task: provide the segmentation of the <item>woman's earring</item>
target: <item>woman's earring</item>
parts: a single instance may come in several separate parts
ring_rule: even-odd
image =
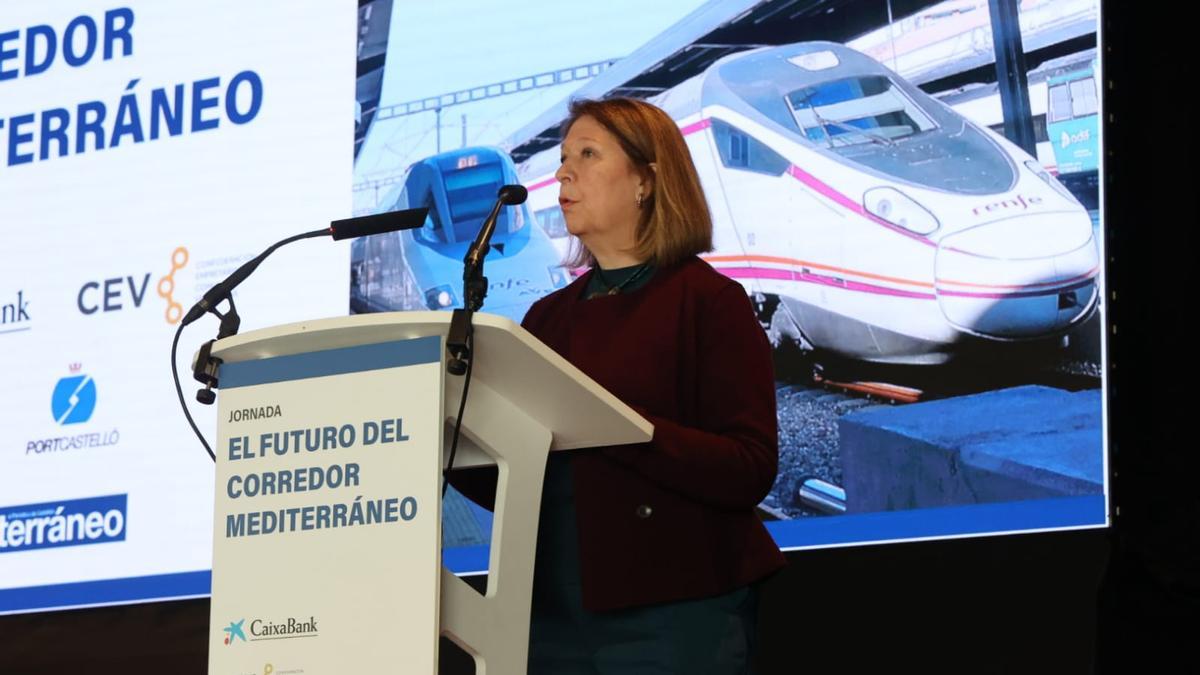
[[[638,209],[642,208],[643,202],[643,195],[639,192],[636,197],[636,203]]]

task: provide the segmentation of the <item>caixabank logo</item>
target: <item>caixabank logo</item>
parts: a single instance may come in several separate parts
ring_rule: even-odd
[[[82,284],[77,294],[76,303],[79,312],[87,316],[93,316],[141,309],[146,302],[154,271],[134,274],[120,275],[108,278],[88,280]],[[178,284],[175,275],[188,266],[190,255],[186,247],[180,246],[175,248],[171,254],[167,271],[159,277],[154,286],[155,294],[165,302],[164,318],[168,325],[177,325],[183,316],[184,309],[176,294]]]
[[[319,637],[318,622],[314,615],[306,618],[287,617],[281,620],[267,620],[256,618],[250,620],[248,638],[245,618],[230,622],[223,630],[224,636],[223,641],[225,645],[232,645],[238,642],[273,640]]]
[[[0,296],[0,335],[5,334],[29,331],[32,327],[32,320],[29,307],[30,303],[27,295],[24,289],[17,289],[15,293],[11,292],[4,296]]]
[[[126,533],[127,494],[96,497],[0,507],[0,555],[40,549],[124,541]]]
[[[59,379],[55,384],[50,396],[50,417],[56,425],[75,432],[68,435],[47,434],[43,437],[26,441],[25,456],[40,456],[64,451],[94,448],[116,445],[120,438],[119,430],[114,428],[101,431],[76,427],[90,421],[95,413],[99,396],[95,379],[83,371],[82,364],[73,362],[69,367],[70,374]]]
[[[244,630],[245,618],[232,622],[222,630],[226,633],[224,640],[224,644],[229,645],[238,640],[246,643],[247,639]]]

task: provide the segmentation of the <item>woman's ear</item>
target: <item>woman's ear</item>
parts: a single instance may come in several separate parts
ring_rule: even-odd
[[[652,162],[647,164],[649,171],[647,172],[643,172],[643,177],[640,186],[645,190],[645,194],[648,198],[653,193],[656,180],[657,164]]]

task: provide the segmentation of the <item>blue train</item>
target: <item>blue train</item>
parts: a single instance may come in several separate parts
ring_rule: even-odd
[[[352,243],[350,304],[352,313],[410,310],[447,310],[462,307],[462,259],[495,201],[500,186],[519,182],[511,156],[495,147],[468,147],[431,156],[410,165],[399,187],[379,202],[379,212],[426,206],[430,211],[423,228],[356,239]],[[503,209],[497,223],[485,269],[490,287],[482,310],[519,321],[533,301],[569,283],[570,276],[561,266],[561,255],[541,227],[537,227],[526,204]]]

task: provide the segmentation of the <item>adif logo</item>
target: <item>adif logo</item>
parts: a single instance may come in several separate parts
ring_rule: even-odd
[[[224,640],[224,644],[229,645],[236,639],[246,642],[246,636],[243,627],[245,620],[244,618],[238,621],[232,622],[223,629],[226,634]]]
[[[120,541],[125,540],[127,495],[121,494],[99,497],[5,507],[0,507],[0,554],[47,548],[73,546]]]
[[[70,366],[71,375],[60,379],[55,386],[51,399],[51,410],[56,423],[60,425],[83,423],[91,418],[97,402],[97,393],[95,381],[88,375],[79,373],[81,365],[73,362]]]
[[[1083,142],[1090,140],[1090,133],[1088,129],[1084,129],[1073,135],[1069,134],[1065,131],[1062,132],[1060,136],[1060,145],[1063,149],[1069,147],[1071,144]]]
[[[140,275],[130,275],[105,279],[101,281],[88,281],[82,285],[77,295],[77,307],[81,313],[88,315],[121,311],[130,307],[140,308],[146,296],[152,273],[147,272]],[[183,315],[183,307],[174,297],[176,286],[175,274],[188,265],[189,253],[187,247],[179,246],[170,255],[170,271],[158,280],[156,287],[157,294],[166,302],[165,317],[166,322],[171,325],[178,324]]]

